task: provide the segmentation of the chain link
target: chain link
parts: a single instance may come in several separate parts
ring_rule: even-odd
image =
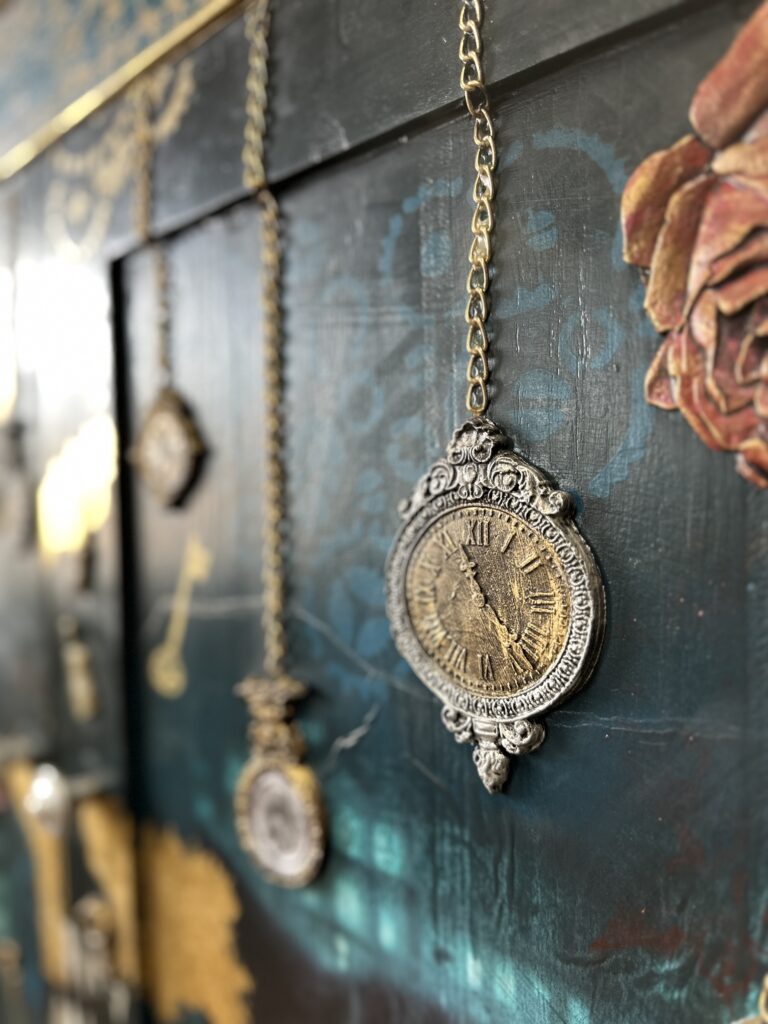
[[[764,976],[763,987],[759,999],[758,1008],[760,1016],[760,1020],[765,1024],[768,1024],[768,974]]]
[[[469,252],[470,269],[466,281],[467,301],[464,317],[467,325],[466,346],[468,354],[466,408],[474,416],[483,415],[488,409],[490,368],[488,358],[489,343],[487,329],[489,306],[491,239],[494,224],[493,203],[495,193],[494,174],[497,163],[497,155],[494,126],[491,117],[482,61],[482,44],[481,29],[483,14],[482,0],[462,0],[459,21],[460,34],[459,56],[461,64],[460,83],[468,112],[473,122],[473,139],[475,147],[475,178],[472,195],[475,206],[471,222],[472,240]]]

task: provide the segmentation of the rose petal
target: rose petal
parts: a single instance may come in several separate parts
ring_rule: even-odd
[[[765,340],[759,333],[747,331],[742,338],[734,369],[734,376],[739,384],[754,384],[761,380],[768,378],[768,347]]]
[[[751,405],[732,413],[723,413],[713,401],[707,391],[704,376],[703,355],[684,329],[675,333],[676,344],[670,350],[668,368],[670,375],[676,379],[675,390],[678,407],[688,423],[705,443],[714,450],[740,450],[745,440],[754,436],[761,422]]]
[[[664,332],[678,325],[686,305],[687,285],[692,255],[707,196],[717,180],[713,175],[694,179],[677,190],[670,200],[653,255],[645,302],[645,307],[657,331]]]
[[[655,153],[644,160],[632,174],[625,187],[621,204],[621,218],[624,237],[624,258],[627,263],[644,267],[650,266],[654,248],[668,202],[673,193],[683,184],[698,175],[707,165],[711,157],[711,151],[692,135],[687,135],[670,148]]]
[[[748,319],[743,316],[735,318],[721,317],[719,323],[719,335],[716,346],[706,354],[706,373],[705,382],[709,394],[722,413],[732,413],[753,403],[754,386],[740,381],[737,376],[736,369]]]
[[[645,381],[645,396],[648,403],[662,409],[670,411],[678,408],[674,392],[674,381],[668,372],[668,358],[670,349],[676,340],[674,335],[669,335],[662,344],[646,374]]]
[[[766,56],[768,52],[768,4],[763,3],[742,29],[725,55],[699,85],[690,108],[689,115],[691,123],[700,137],[712,147],[719,149],[736,140],[768,104],[768,76],[765,72]]]
[[[686,312],[690,308],[709,279],[713,263],[721,257],[732,252],[757,228],[768,227],[768,194],[752,184],[747,185],[744,179],[720,179],[710,191],[700,221],[688,276]]]
[[[707,353],[713,353],[717,345],[718,337],[718,301],[716,289],[706,288],[700,295],[689,315],[689,325],[691,334],[696,343]]]
[[[708,284],[717,284],[725,280],[738,270],[763,260],[768,261],[768,231],[756,230],[747,239],[744,243],[736,248],[733,252],[719,258],[713,262],[710,274],[708,278]]]
[[[758,415],[764,418],[768,421],[768,381],[762,381],[755,387],[754,394],[754,407]]]
[[[768,293],[768,265],[762,264],[722,284],[717,290],[717,300],[720,311],[727,316],[733,316],[743,310],[747,306]]]
[[[768,138],[764,137],[752,143],[736,143],[716,154],[712,163],[712,170],[716,173],[722,175],[743,175],[749,177],[758,177],[768,175]]]
[[[749,445],[746,449],[738,454],[736,461],[737,472],[749,482],[761,488],[768,488],[768,445],[757,443],[753,445]]]
[[[702,377],[683,375],[678,382],[678,400],[680,411],[689,423],[706,444],[714,450],[739,450],[741,444],[757,430],[760,420],[753,407],[749,405],[735,412],[725,413],[711,400]]]
[[[756,120],[752,122],[742,139],[743,142],[753,142],[768,135],[768,111],[766,111],[758,116]]]

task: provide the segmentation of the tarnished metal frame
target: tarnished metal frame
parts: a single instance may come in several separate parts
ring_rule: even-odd
[[[261,756],[254,754],[245,764],[238,778],[234,794],[235,826],[241,846],[252,858],[267,881],[284,888],[303,888],[315,879],[323,864],[326,844],[326,814],[320,784],[313,770],[306,765],[287,759],[283,756]],[[260,776],[267,772],[278,772],[288,781],[303,806],[308,826],[307,837],[311,847],[312,856],[303,871],[293,874],[274,870],[274,865],[266,863],[259,855],[258,846],[255,842],[251,822],[251,800],[255,784]]]
[[[131,448],[128,454],[129,461],[135,466],[146,485],[161,503],[167,507],[176,507],[182,504],[198,478],[206,453],[206,448],[199,430],[189,407],[184,399],[174,388],[167,386],[160,391],[152,405],[143,418],[136,443]],[[158,413],[165,413],[172,416],[185,436],[188,444],[188,458],[181,484],[173,489],[159,488],[155,485],[154,479],[147,471],[147,457],[146,446],[149,428],[153,419]]]
[[[404,521],[394,542],[387,567],[387,605],[393,636],[398,650],[425,684],[457,715],[444,716],[444,723],[461,741],[479,740],[480,733],[497,735],[492,724],[506,725],[528,719],[557,704],[583,684],[594,665],[601,646],[605,619],[605,597],[602,581],[590,549],[574,523],[567,494],[552,487],[543,474],[514,453],[501,431],[488,419],[474,419],[458,429],[448,447],[448,458],[436,461],[418,483],[413,496],[401,509]],[[530,688],[513,697],[492,698],[471,694],[456,684],[423,649],[415,633],[407,608],[405,585],[408,564],[418,542],[437,520],[453,509],[488,504],[517,515],[552,545],[561,561],[569,589],[572,611],[567,638],[560,656],[543,677]],[[544,735],[537,730],[529,736],[520,736],[520,744],[512,738],[499,744],[509,753],[519,753],[537,747]]]

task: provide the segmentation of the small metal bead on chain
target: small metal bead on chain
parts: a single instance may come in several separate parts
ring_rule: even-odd
[[[468,354],[466,408],[474,416],[484,415],[489,405],[489,368],[487,322],[489,310],[491,239],[494,224],[493,203],[495,193],[494,174],[497,163],[495,132],[490,113],[482,61],[481,27],[483,14],[481,0],[462,0],[459,21],[460,33],[459,58],[461,62],[460,83],[467,109],[473,121],[473,138],[476,149],[474,165],[476,174],[472,193],[475,206],[471,222],[472,240],[469,252],[470,269],[466,281],[467,301],[464,318],[467,324],[466,347]]]

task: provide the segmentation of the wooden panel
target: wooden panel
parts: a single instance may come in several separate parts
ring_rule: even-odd
[[[341,6],[323,17],[314,2],[292,0],[276,8],[272,41],[271,97],[267,159],[271,180],[280,181],[364,145],[381,136],[421,129],[423,121],[445,116],[447,106],[460,110],[455,55],[458,33],[453,5],[379,4]],[[159,145],[154,167],[156,198],[154,220],[158,233],[174,229],[243,196],[241,158],[247,48],[240,19],[209,40],[192,58],[194,88],[177,130]],[[709,0],[695,5],[704,11],[694,16],[683,0],[647,0],[630,6],[603,0],[590,4],[589,15],[578,5],[561,2],[529,7],[523,19],[515,5],[500,5],[489,20],[489,81],[516,88],[550,68],[575,59],[574,48],[607,47],[634,27],[635,33],[658,21],[677,32],[684,15],[693,26],[702,20],[722,25],[725,40],[754,5],[733,0],[710,7]],[[134,178],[124,159],[110,171],[112,154],[106,152],[91,175],[64,174],[55,153],[46,162],[45,178],[66,186],[67,195],[80,186],[102,199],[93,216],[108,210],[105,239],[98,240],[109,252],[124,252],[135,243],[135,228],[130,216]],[[59,148],[78,154],[91,149],[118,120],[122,100],[76,131]],[[47,204],[52,234],[61,235],[61,217]],[[72,229],[75,239],[83,235],[83,224]],[[124,178],[115,198],[115,176]],[[405,30],[401,18],[410,16]]]
[[[465,118],[448,121],[297,180],[281,193],[286,226],[291,622],[293,669],[316,686],[300,717],[330,807],[332,844],[328,868],[313,888],[290,894],[264,886],[237,846],[231,819],[231,790],[245,754],[245,717],[230,688],[258,659],[258,235],[250,206],[211,220],[173,241],[178,385],[190,396],[214,448],[207,473],[187,510],[169,515],[140,498],[136,552],[143,656],[159,637],[186,535],[198,529],[214,552],[217,569],[196,596],[188,645],[190,687],[175,704],[154,697],[139,676],[143,809],[212,845],[237,874],[245,906],[241,949],[257,980],[255,1019],[299,1024],[312,1008],[317,1020],[497,1022],[510,1019],[610,1024],[642,1015],[658,1024],[739,1018],[753,1007],[764,967],[767,817],[761,811],[768,721],[764,621],[768,544],[763,498],[735,476],[731,459],[708,452],[678,418],[651,410],[642,401],[642,377],[658,341],[644,316],[638,275],[621,262],[617,205],[627,174],[647,152],[685,132],[688,97],[734,31],[720,7],[554,73],[498,103],[504,139],[494,322],[498,421],[515,435],[522,450],[573,493],[608,584],[609,626],[605,652],[592,684],[552,718],[546,747],[517,766],[508,796],[489,798],[479,785],[469,754],[442,729],[436,704],[400,661],[390,640],[383,605],[383,562],[397,523],[396,504],[443,446],[460,413],[464,368],[461,313],[469,212],[469,156]],[[152,396],[150,266],[142,254],[125,267],[134,419]]]

